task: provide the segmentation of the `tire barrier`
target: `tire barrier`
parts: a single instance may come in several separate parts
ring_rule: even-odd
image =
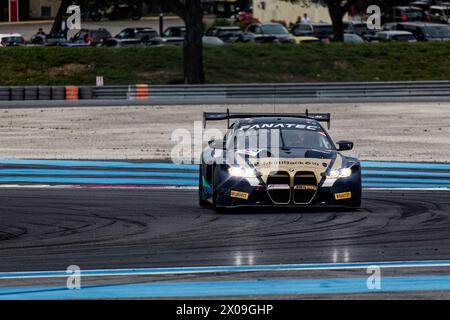
[[[65,100],[65,87],[63,86],[52,86],[51,89],[51,99],[54,100]]]
[[[24,100],[24,87],[11,87],[11,100],[13,101],[17,101]]]
[[[45,86],[39,86],[38,89],[38,100],[51,100],[52,95],[51,94],[51,87]]]
[[[131,100],[148,100],[149,98],[149,86],[146,84],[138,84],[134,86],[129,86],[128,93],[128,99]]]
[[[87,99],[89,100],[93,98],[93,88],[91,87],[84,86],[79,88],[79,98],[84,100]]]
[[[24,100],[38,100],[38,87],[36,86],[26,86],[24,92]]]
[[[10,88],[8,87],[0,87],[0,101],[9,101],[10,99]]]
[[[66,95],[66,100],[79,100],[79,87],[77,86],[67,86],[65,87]]]

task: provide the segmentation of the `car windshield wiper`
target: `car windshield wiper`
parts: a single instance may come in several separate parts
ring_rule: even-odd
[[[279,129],[280,137],[282,144],[281,150],[290,150],[290,148],[286,146],[282,131],[283,130]]]

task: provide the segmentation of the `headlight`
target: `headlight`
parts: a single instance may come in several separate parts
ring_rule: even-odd
[[[333,170],[328,174],[327,178],[334,179],[342,178],[346,178],[351,176],[352,172],[351,168],[340,168],[342,169]]]
[[[251,178],[256,177],[256,171],[252,168],[247,168],[249,167],[244,168],[240,167],[230,167],[228,170],[229,174],[233,176],[247,178]]]

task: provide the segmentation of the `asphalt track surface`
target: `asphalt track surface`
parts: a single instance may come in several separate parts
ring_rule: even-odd
[[[445,260],[450,258],[450,193],[446,191],[365,191],[362,210],[352,212],[329,210],[302,211],[244,210],[222,214],[197,206],[197,192],[192,190],[86,189],[0,189],[0,272],[63,270],[74,263],[84,269],[228,266],[245,265],[374,262],[432,260]]]
[[[450,191],[365,190],[362,210],[350,212],[338,210],[241,210],[222,214],[197,206],[197,191],[180,189],[12,188],[1,188],[0,196],[0,299],[174,298],[186,297],[195,298],[307,298],[378,299],[401,298],[409,299],[432,298],[448,299],[450,288]],[[368,293],[366,268],[373,264],[383,266],[383,291]],[[78,265],[83,271],[83,290],[67,290],[65,269],[70,265]],[[46,271],[36,278],[31,271]]]

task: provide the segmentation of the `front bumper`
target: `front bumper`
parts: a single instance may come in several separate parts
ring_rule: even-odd
[[[290,201],[282,204],[274,202],[269,195],[267,188],[263,183],[257,183],[253,180],[244,178],[228,177],[221,185],[217,186],[217,191],[216,206],[225,208],[240,207],[268,206],[273,207],[336,207],[359,207],[361,202],[361,184],[359,174],[355,174],[348,178],[342,178],[337,180],[330,186],[324,186],[320,183],[314,196],[310,202],[298,204],[294,202],[293,188],[290,188],[291,195]]]

